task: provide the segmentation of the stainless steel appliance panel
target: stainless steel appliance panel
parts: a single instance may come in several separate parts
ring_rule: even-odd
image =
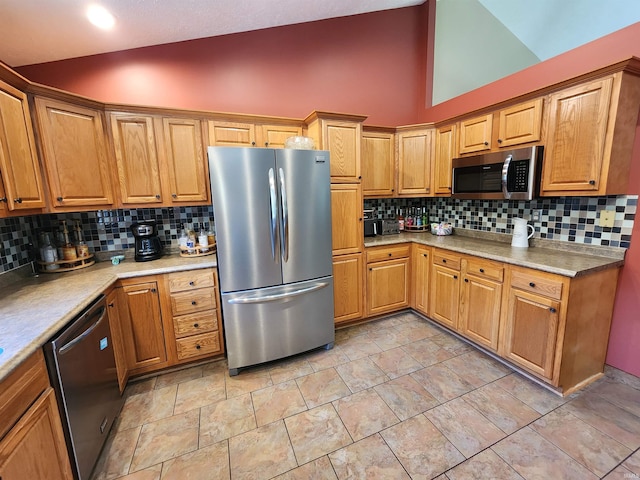
[[[249,291],[222,294],[222,302],[229,368],[231,376],[238,373],[238,368],[278,359],[325,345],[329,348],[333,347],[334,338],[333,311],[333,278],[329,276],[315,280]]]
[[[273,150],[256,148],[220,147],[208,147],[210,165],[211,187],[216,228],[216,240],[218,252],[218,267],[222,292],[228,292],[259,288],[282,284],[281,256],[278,229],[278,211],[280,199],[278,194],[276,165]]]
[[[283,283],[292,283],[332,275],[330,174],[329,165],[329,152],[323,151],[282,149],[275,150],[280,198],[280,233]]]
[[[104,297],[102,295],[91,307],[61,333],[45,346],[48,367],[58,399],[66,438],[72,458],[72,463],[80,480],[85,480],[89,478],[113,423],[120,410],[123,400],[119,391],[112,341]]]

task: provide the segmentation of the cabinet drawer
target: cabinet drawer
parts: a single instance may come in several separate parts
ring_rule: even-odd
[[[436,249],[432,256],[432,261],[434,265],[440,265],[455,270],[460,270],[461,264],[461,257],[451,253],[444,251]]]
[[[504,277],[504,267],[502,264],[484,260],[471,258],[464,261],[465,265],[465,272],[476,276],[502,282]]]
[[[174,316],[197,312],[212,309],[216,307],[215,292],[214,288],[205,288],[192,291],[188,291],[176,293],[170,295],[171,300],[172,312]]]
[[[540,276],[527,272],[513,270],[511,277],[511,285],[516,288],[526,291],[536,293],[556,300],[560,300],[562,295],[562,289],[563,285],[561,281]]]
[[[174,317],[173,320],[175,337],[178,338],[184,337],[190,335],[204,333],[216,330],[218,329],[216,310],[208,311]]]
[[[177,352],[177,356],[179,360],[183,360],[192,357],[215,353],[221,350],[219,336],[218,332],[211,332],[187,337],[176,340]]]
[[[210,269],[203,269],[199,270],[194,270],[178,272],[168,274],[168,281],[170,293],[192,290],[207,287],[211,287],[215,286],[214,275]]]
[[[409,257],[410,253],[410,245],[406,244],[407,245],[402,245],[377,249],[367,249],[366,254],[366,263],[372,263],[392,259],[402,258]]]

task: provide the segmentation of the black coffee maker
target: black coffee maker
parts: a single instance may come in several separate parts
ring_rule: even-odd
[[[162,243],[157,235],[157,228],[155,220],[145,220],[137,223],[133,223],[130,227],[135,238],[135,261],[140,262],[154,260],[161,257],[163,248]]]

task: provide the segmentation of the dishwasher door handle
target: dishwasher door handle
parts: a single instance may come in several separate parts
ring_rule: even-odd
[[[101,306],[95,313],[92,317],[98,316],[98,319],[92,324],[83,332],[67,343],[62,346],[58,349],[58,354],[61,355],[69,351],[76,345],[89,335],[101,322],[105,316],[106,310],[104,306]]]

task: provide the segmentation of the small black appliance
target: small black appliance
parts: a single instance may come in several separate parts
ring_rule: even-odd
[[[157,228],[155,220],[145,220],[137,223],[133,223],[130,227],[135,238],[135,261],[140,262],[154,260],[161,257],[163,248],[162,243],[157,235]]]

